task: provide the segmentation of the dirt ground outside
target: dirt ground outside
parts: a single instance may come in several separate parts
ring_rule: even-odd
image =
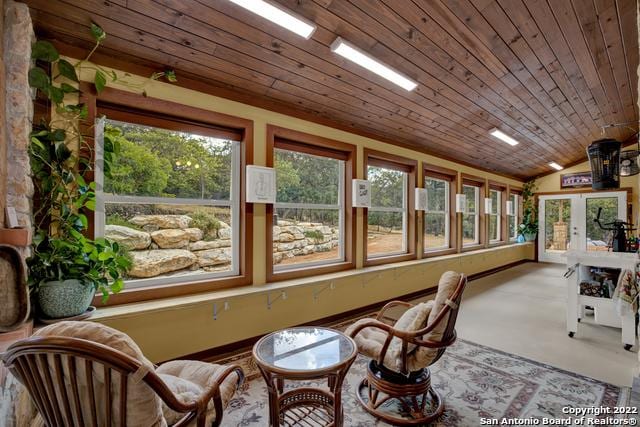
[[[367,253],[372,254],[376,254],[398,252],[402,250],[402,235],[393,233],[391,234],[370,234],[375,237],[368,239]],[[291,265],[326,260],[337,259],[339,255],[337,247],[330,251],[324,252],[319,252],[307,255],[298,256],[283,259],[279,265]],[[427,235],[426,238],[429,243],[429,247],[438,247],[444,245],[444,236],[439,236]]]

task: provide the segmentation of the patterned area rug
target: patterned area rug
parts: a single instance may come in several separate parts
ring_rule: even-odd
[[[563,413],[563,408],[607,407],[628,406],[629,389],[618,387],[520,357],[459,339],[431,369],[434,386],[445,399],[446,409],[444,414],[433,426],[479,426],[481,419],[544,418],[567,419],[572,417]],[[266,387],[251,358],[251,352],[246,352],[223,361],[241,363],[248,375],[248,382],[230,403],[223,420],[222,426],[268,426],[268,407]],[[365,375],[368,360],[359,355],[348,374],[343,387],[344,425],[357,427],[389,425],[368,414],[357,401],[355,393],[360,381]],[[326,384],[309,382],[305,385],[322,386]],[[296,383],[288,386],[299,386],[303,383]]]

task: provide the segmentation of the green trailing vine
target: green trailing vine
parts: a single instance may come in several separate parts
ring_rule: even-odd
[[[535,198],[534,194],[537,189],[537,185],[534,179],[525,183],[523,187],[522,197],[523,215],[523,220],[519,227],[519,233],[524,235],[527,234],[536,234],[538,231],[538,216],[537,207],[535,203]]]
[[[27,261],[29,269],[29,284],[35,293],[42,283],[75,279],[94,286],[106,302],[110,293],[117,293],[124,288],[124,276],[133,264],[125,248],[115,242],[102,238],[91,239],[85,235],[89,226],[88,213],[96,209],[95,182],[86,182],[85,177],[92,168],[93,147],[87,143],[78,125],[89,116],[86,104],[69,102],[68,94],[80,95],[79,76],[86,68],[94,72],[93,85],[99,94],[111,81],[122,85],[137,88],[145,94],[144,88],[149,81],[165,78],[169,82],[175,82],[175,73],[171,71],[155,73],[145,82],[137,85],[120,80],[116,73],[88,62],[106,37],[106,33],[97,24],[92,24],[91,31],[95,44],[87,56],[73,64],[61,57],[55,47],[47,41],[37,41],[32,47],[32,57],[40,66],[35,66],[29,70],[29,84],[45,96],[55,110],[52,121],[35,124],[30,137],[29,152],[34,184],[37,191],[33,245],[33,254]],[[111,167],[119,151],[118,139],[106,131],[104,137],[104,175],[110,177]],[[52,78],[46,68],[55,70]]]

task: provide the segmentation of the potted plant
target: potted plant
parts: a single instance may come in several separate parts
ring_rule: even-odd
[[[116,73],[87,62],[106,37],[102,28],[92,22],[90,31],[96,45],[85,58],[73,64],[61,57],[53,45],[46,41],[37,41],[32,47],[32,58],[46,67],[34,66],[29,73],[29,84],[50,101],[55,114],[49,123],[34,124],[29,147],[36,197],[34,201],[35,228],[33,242],[33,255],[27,260],[30,287],[44,316],[51,318],[71,317],[86,311],[97,291],[105,303],[110,294],[120,292],[124,286],[124,276],[133,263],[125,248],[116,243],[103,238],[92,239],[86,234],[89,224],[87,213],[95,210],[95,182],[85,182],[85,176],[91,171],[93,147],[86,143],[78,125],[88,117],[87,105],[67,102],[66,94],[80,96],[78,73],[83,66],[94,73],[93,84],[98,93],[104,89],[108,80],[136,89],[146,96],[145,86],[151,81],[163,78],[169,82],[176,82],[174,70],[155,72],[142,84],[133,84],[119,79]],[[117,139],[105,131],[103,150],[103,174],[110,178],[111,166],[119,150]],[[56,70],[53,79],[45,69]]]
[[[523,221],[519,226],[519,234],[523,237],[525,241],[535,241],[538,230],[538,222],[537,207],[535,204],[535,199],[534,194],[537,186],[534,180],[524,183],[522,196],[523,214]]]
[[[96,292],[101,293],[105,302],[110,293],[118,293],[124,286],[123,276],[131,266],[131,260],[125,249],[116,243],[102,238],[91,239],[86,234],[89,223],[87,213],[95,209],[95,182],[87,183],[84,178],[91,168],[91,147],[86,143],[79,129],[78,123],[87,118],[87,106],[65,102],[66,94],[78,94],[78,69],[91,55],[74,65],[60,57],[53,45],[45,41],[37,41],[32,48],[32,57],[41,64],[46,64],[58,73],[52,80],[43,68],[36,66],[29,71],[29,83],[48,99],[56,113],[49,123],[34,124],[29,149],[34,184],[36,189],[35,208],[35,226],[32,255],[27,261],[29,272],[29,284],[43,315],[48,318],[63,318],[79,315],[87,310]],[[105,134],[104,153],[104,174],[109,174],[111,164],[118,150],[117,142]],[[114,82],[118,77],[96,67],[94,86],[100,92],[106,84],[107,74]],[[92,53],[106,36],[101,28],[94,24],[91,30],[96,43]],[[57,77],[64,77],[65,82],[56,85]]]

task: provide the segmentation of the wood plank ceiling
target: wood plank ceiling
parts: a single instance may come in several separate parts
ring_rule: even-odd
[[[527,178],[549,171],[550,160],[565,166],[585,158],[585,146],[602,135],[601,125],[638,121],[638,41],[635,0],[277,0],[280,5],[316,23],[318,27],[310,40],[305,40],[226,0],[28,0],[38,34],[70,46],[89,47],[89,23],[94,20],[109,33],[97,62],[114,58],[155,68],[174,67],[179,77],[199,80],[270,105],[341,126],[514,177]],[[419,82],[415,91],[407,92],[332,53],[329,47],[338,35]],[[494,126],[521,142],[514,148],[487,135]],[[607,130],[607,135],[624,141],[634,136],[635,130],[621,127]]]

